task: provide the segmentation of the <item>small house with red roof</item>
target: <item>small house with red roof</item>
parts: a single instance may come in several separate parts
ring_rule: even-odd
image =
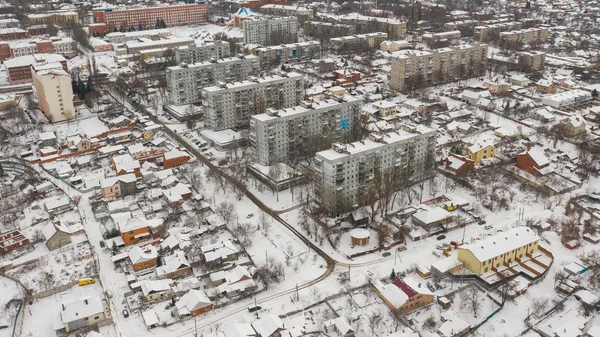
[[[451,153],[445,160],[446,169],[452,172],[457,176],[461,175],[468,171],[474,170],[475,166],[475,162],[471,159],[457,154]]]
[[[407,277],[403,279],[397,279],[393,282],[385,285],[379,280],[375,279],[372,283],[380,297],[392,310],[396,310],[403,314],[423,307],[433,303],[434,301],[434,294],[427,288],[425,284],[410,277]]]

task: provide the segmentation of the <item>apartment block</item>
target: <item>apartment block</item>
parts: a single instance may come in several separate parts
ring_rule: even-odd
[[[107,42],[115,44],[124,42],[129,41],[136,41],[140,39],[158,40],[168,38],[172,35],[171,31],[166,28],[164,29],[155,29],[138,31],[122,32],[110,32],[105,35],[103,39]],[[106,27],[109,27],[105,24],[100,24]]]
[[[335,54],[344,53],[354,53],[362,51],[366,49],[372,50],[375,49],[379,49],[380,44],[387,39],[388,35],[387,33],[379,32],[372,33],[332,38],[330,40],[330,51]]]
[[[308,19],[309,18],[313,18],[313,11],[309,8],[297,6],[291,6],[271,4],[266,4],[268,5],[264,5],[260,8],[260,12],[270,15],[283,16],[294,16],[300,18]]]
[[[407,23],[400,20],[381,17],[374,17],[361,15],[356,13],[337,16],[329,16],[327,20],[332,20],[338,23],[356,26],[356,32],[364,34],[366,33],[383,32],[387,33],[390,39],[395,40],[404,38],[406,36],[407,28]]]
[[[500,33],[500,41],[508,46],[510,45],[514,46],[536,42],[542,42],[546,40],[550,35],[549,29],[545,28],[528,28],[519,30],[507,31]]]
[[[195,63],[207,61],[213,58],[219,59],[231,57],[231,55],[229,42],[225,41],[215,41],[210,43],[205,43],[201,45],[188,45],[175,48],[175,59],[177,63]]]
[[[252,150],[253,160],[261,165],[268,166],[281,162],[292,165],[301,160],[311,158],[318,149],[322,149],[324,144],[330,144],[334,142],[342,142],[351,138],[357,126],[363,103],[362,99],[347,95],[343,99],[308,102],[304,101],[298,106],[281,110],[269,109],[265,113],[252,116],[250,123],[250,141]]]
[[[272,18],[258,18],[246,20],[243,21],[244,44],[256,44],[266,46],[298,42],[298,19],[295,17],[274,17]]]
[[[390,85],[392,89],[403,92],[411,89],[424,87],[429,85],[454,81],[463,78],[468,78],[481,75],[485,70],[487,63],[487,56],[488,46],[485,44],[475,43],[472,45],[462,45],[436,49],[427,51],[421,50],[404,50],[397,52],[392,55],[391,79]]]
[[[484,25],[476,26],[474,29],[474,40],[479,41],[486,42],[498,39],[501,32],[522,29],[522,22],[510,21],[512,22],[504,22]]]
[[[31,14],[27,15],[27,19],[29,24],[33,25],[42,24],[47,24],[51,23],[57,25],[65,25],[79,22],[79,17],[77,12],[70,12],[58,12],[39,14]]]
[[[53,37],[49,39],[38,38],[27,41],[18,42],[10,45],[10,49],[11,57],[17,57],[36,54],[59,54],[65,56],[72,56],[78,54],[75,41],[72,39],[67,37],[63,38],[57,37]]]
[[[6,41],[7,40],[11,40],[22,39],[27,37],[27,31],[23,29],[19,28],[3,28],[1,29],[0,30],[0,40]]]
[[[310,35],[314,37],[326,36],[335,37],[346,36],[354,34],[356,31],[356,25],[325,22],[315,21],[311,21],[305,24],[305,32]]]
[[[146,41],[130,41],[123,43],[126,49],[128,54],[134,54],[140,52],[151,50],[164,49],[173,49],[177,47],[186,46],[192,46],[196,44],[193,38],[188,37],[186,38],[179,38],[167,39],[152,41],[154,40]]]
[[[202,98],[201,93],[201,88],[214,85],[220,82],[235,82],[244,80],[250,76],[258,74],[259,66],[258,57],[253,55],[249,55],[241,58],[235,57],[189,64],[182,63],[180,66],[168,67],[166,71],[167,91],[170,103],[178,105],[189,104],[201,102]]]
[[[137,27],[141,25],[144,27],[154,26],[159,18],[164,20],[167,26],[172,26],[203,23],[207,22],[208,16],[208,3],[198,3],[171,5],[167,6],[153,7],[134,9],[125,9],[119,10],[107,9],[103,11],[95,11],[94,15],[96,23],[104,23],[111,27]]]
[[[458,31],[452,31],[436,33],[431,33],[423,34],[422,37],[423,41],[427,44],[428,47],[433,48],[440,43],[446,42],[450,42],[461,38],[461,32],[457,30]]]
[[[419,125],[415,127],[407,126],[396,131],[382,134],[371,134],[368,139],[348,144],[334,143],[331,149],[316,153],[314,158],[315,180],[315,200],[323,210],[331,214],[338,214],[364,205],[367,193],[370,189],[375,187],[378,181],[382,183],[397,182],[407,185],[413,184],[432,177],[435,171],[435,153],[436,131],[426,127]]]
[[[203,105],[205,109],[205,123],[208,128],[215,131],[233,128],[245,128],[249,126],[251,116],[265,112],[267,108],[279,109],[292,107],[298,105],[303,97],[303,91],[302,74],[292,72],[260,78],[253,78],[241,82],[229,83],[219,86],[206,87],[202,91]]]
[[[527,72],[535,70],[543,70],[545,63],[545,58],[546,54],[544,52],[536,51],[531,51],[527,52],[517,52],[518,58],[518,63],[522,71]]]
[[[4,62],[8,75],[9,80],[11,84],[15,84],[32,83],[32,74],[31,67],[35,65],[38,69],[42,64],[55,63],[60,63],[64,71],[68,71],[66,59],[62,56],[57,54],[36,54],[32,55],[28,55],[7,60]]]
[[[60,63],[49,64],[36,66],[32,66],[33,92],[38,101],[39,108],[48,118],[52,122],[59,122],[75,118],[75,111],[73,103],[73,94],[71,82],[71,77],[67,72],[63,70]]]
[[[318,59],[321,55],[321,45],[319,41],[308,41],[282,45],[256,48],[254,52],[259,59],[261,66],[266,66],[271,64],[293,60],[298,60],[306,58],[311,59]]]

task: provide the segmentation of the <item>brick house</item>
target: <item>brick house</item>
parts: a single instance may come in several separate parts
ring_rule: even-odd
[[[520,169],[530,173],[537,176],[544,175],[553,171],[550,166],[550,161],[545,155],[542,149],[538,147],[533,148],[517,155],[516,160],[516,166]]]
[[[188,161],[190,157],[187,153],[180,150],[180,148],[177,148],[170,151],[163,153],[163,165],[165,169],[180,166],[184,164]]]
[[[475,162],[471,159],[457,154],[451,153],[449,157],[445,159],[445,163],[446,169],[452,171],[457,177],[471,170],[474,170],[475,166]]]
[[[137,178],[133,172],[128,174],[122,175],[115,177],[105,178],[100,181],[101,192],[102,198],[109,198],[125,196],[134,194],[137,192],[136,181],[137,183]]]
[[[160,237],[164,231],[164,220],[159,218],[142,220],[144,219],[131,217],[123,224],[118,224],[120,234],[126,246],[132,245],[142,241],[148,240],[152,238],[155,239]]]
[[[176,302],[175,307],[177,308],[177,312],[180,318],[187,316],[195,317],[196,316],[201,315],[213,309],[213,304],[208,297],[203,291],[199,290],[192,289],[184,295]]]
[[[176,251],[174,254],[164,257],[162,265],[155,270],[159,279],[171,278],[178,278],[187,276],[191,274],[192,272],[190,263],[187,260],[183,251]]]
[[[4,254],[12,251],[16,249],[30,244],[29,239],[23,235],[20,231],[16,230],[6,233],[0,235],[0,253]]]
[[[151,245],[148,245],[142,248],[135,245],[128,253],[128,256],[134,271],[139,271],[145,269],[152,268],[156,266],[158,255],[158,253],[155,247]]]
[[[378,294],[382,299],[392,310],[396,310],[403,314],[423,307],[434,302],[434,296],[430,290],[421,282],[408,277],[403,279],[397,279],[392,283],[384,285],[382,282],[376,279],[372,282]]]

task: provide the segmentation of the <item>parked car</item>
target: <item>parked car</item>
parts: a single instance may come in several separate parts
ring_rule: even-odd
[[[123,309],[123,310],[122,312],[124,317],[127,318],[129,317],[129,313],[127,309]]]
[[[391,255],[391,253],[389,252],[384,252],[382,255],[385,257],[387,257]]]
[[[484,229],[489,230],[493,228],[493,226],[492,225],[488,225],[484,227]]]
[[[480,225],[486,224],[486,221],[485,220],[481,220],[477,223]]]
[[[446,238],[446,236],[445,235],[441,235],[436,238],[438,240],[442,240]]]
[[[407,247],[404,245],[402,245],[398,247],[397,250],[399,252],[407,250]]]

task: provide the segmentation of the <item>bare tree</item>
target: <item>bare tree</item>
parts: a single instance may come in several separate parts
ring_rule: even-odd
[[[283,171],[283,167],[281,163],[277,163],[271,166],[270,165],[268,172],[268,176],[273,180],[277,197],[277,201],[279,201],[278,196],[279,189],[279,185],[278,183],[284,172]]]
[[[261,210],[258,218],[260,225],[265,233],[268,233],[269,230],[271,225],[271,219],[269,215],[263,211]]]
[[[222,201],[215,209],[215,212],[222,217],[224,221],[228,224],[236,218],[235,216],[236,208],[234,204],[230,202],[226,201]]]
[[[236,237],[239,242],[240,245],[244,248],[246,248],[250,246],[252,242],[250,239],[250,237],[254,232],[252,224],[248,223],[243,223],[233,226],[233,227],[231,231],[234,236]]]
[[[515,298],[515,292],[517,285],[517,283],[513,280],[509,280],[509,281],[502,284],[498,289],[499,294],[501,298],[501,302],[503,306],[506,302],[514,302]]]
[[[470,288],[460,293],[461,299],[461,308],[469,312],[473,313],[475,318],[476,318],[482,305],[481,300],[481,294],[476,286],[471,286]]]

